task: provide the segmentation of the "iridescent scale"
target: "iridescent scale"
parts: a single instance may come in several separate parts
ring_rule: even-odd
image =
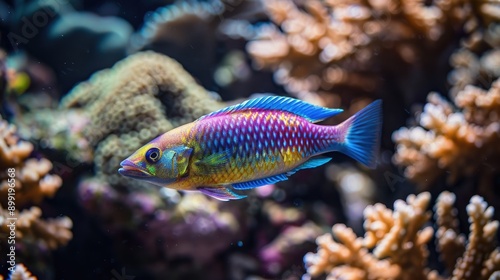
[[[284,111],[253,110],[230,114],[219,117],[214,117],[195,126],[196,140],[200,145],[203,156],[228,151],[231,156],[229,161],[224,167],[224,172],[218,172],[213,180],[218,183],[231,182],[241,182],[282,173],[297,166],[320,151],[325,151],[336,135],[332,127],[320,126],[312,124],[303,118]]]

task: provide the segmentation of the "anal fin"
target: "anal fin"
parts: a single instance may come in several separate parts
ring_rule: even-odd
[[[259,179],[251,181],[239,183],[232,184],[232,186],[236,189],[241,190],[250,189],[258,187],[269,184],[273,184],[282,181],[286,180],[289,178],[284,174],[281,174],[273,176]]]
[[[289,176],[293,174],[302,169],[306,169],[313,168],[320,166],[327,163],[328,162],[333,158],[329,157],[317,157],[310,159],[297,167],[286,173]]]
[[[231,186],[226,186],[204,187],[198,187],[197,189],[204,194],[219,200],[224,201],[234,200],[241,199],[246,197],[246,195],[241,195],[234,192],[231,188]]]
[[[287,180],[289,175],[290,176],[295,173],[299,170],[303,169],[314,168],[329,162],[332,158],[326,157],[319,157],[310,159],[297,167],[288,172],[276,175],[269,177],[259,179],[245,182],[232,184],[233,188],[240,190],[251,189],[265,185],[269,184],[273,184],[278,182]]]

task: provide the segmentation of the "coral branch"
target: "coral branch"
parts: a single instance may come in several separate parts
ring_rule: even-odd
[[[495,9],[485,9],[487,3],[475,3],[483,1],[433,1],[405,0],[383,1],[360,1],[356,0],[326,1],[315,0],[305,1],[279,0],[263,1],[267,13],[272,22],[258,29],[256,38],[247,44],[247,50],[252,57],[257,68],[267,68],[273,70],[276,82],[284,86],[288,92],[307,101],[331,106],[338,105],[339,98],[346,104],[345,100],[352,100],[357,97],[372,98],[379,94],[383,81],[380,77],[382,73],[397,73],[387,76],[391,79],[396,76],[404,80],[404,74],[409,68],[417,69],[423,65],[422,61],[438,56],[452,41],[453,35],[464,34],[461,30],[466,26],[478,26],[485,13],[499,20],[500,14]],[[466,32],[472,32],[476,29],[470,28]],[[390,62],[383,58],[390,57]]]
[[[467,213],[471,222],[470,231],[467,247],[463,256],[457,262],[454,271],[453,269],[452,279],[479,279],[481,276],[482,265],[490,257],[495,257],[495,255],[491,255],[496,241],[496,236],[499,224],[498,221],[491,221],[494,209],[485,202],[482,197],[477,196],[473,196],[470,201],[470,203],[467,207]],[[489,277],[489,275],[482,275]]]
[[[67,217],[44,220],[41,219],[41,209],[37,207],[32,207],[29,209],[21,211],[22,212],[15,211],[15,215],[11,216],[7,210],[2,208],[0,204],[0,232],[2,236],[7,236],[11,234],[9,227],[8,228],[9,222],[8,218],[17,217],[16,224],[16,238],[18,238],[20,243],[27,244],[34,244],[45,249],[50,249],[52,250],[65,245],[71,240],[72,236],[71,230],[72,226],[72,221]]]
[[[32,152],[34,147],[31,143],[20,140],[16,134],[16,127],[8,123],[0,118],[0,170],[5,171],[0,174],[0,203],[6,205],[7,201],[8,181],[8,173],[6,172],[8,168],[14,168],[16,174],[15,178],[16,202],[17,208],[30,203],[38,203],[45,197],[52,197],[62,184],[60,176],[47,174],[52,168],[52,163],[46,159],[42,159],[28,158]]]
[[[430,200],[430,193],[422,193],[416,196],[411,195],[405,201],[395,201],[393,212],[380,204],[367,208],[365,212],[365,225],[366,234],[364,238],[357,238],[352,230],[341,224],[334,225],[332,229],[334,240],[330,234],[326,234],[317,238],[318,249],[316,253],[308,253],[304,258],[307,271],[305,279],[327,274],[327,279],[343,279],[347,276],[357,279],[369,280],[374,279],[446,279],[435,272],[426,267],[428,254],[427,245],[433,234],[432,227],[424,227],[431,217],[430,212],[426,210]],[[451,193],[445,192],[438,197],[436,204],[436,218],[439,229],[436,235],[440,249],[447,267],[453,269],[451,279],[488,279],[498,267],[500,260],[497,247],[495,250],[495,240],[498,228],[498,221],[492,221],[493,208],[488,206],[481,197],[477,196],[472,197],[467,208],[467,213],[471,222],[471,230],[467,243],[467,247],[463,253],[464,240],[460,238],[452,244],[446,231],[450,231],[457,236],[457,229],[456,214],[453,205],[455,198]],[[450,252],[451,248],[457,248],[458,252]],[[373,248],[373,253],[368,252],[368,248]]]
[[[465,250],[465,237],[459,233],[458,228],[457,212],[454,207],[455,199],[456,199],[455,195],[449,192],[442,192],[438,198],[435,207],[435,217],[438,228],[436,234],[437,240],[436,240],[438,249],[440,253],[441,259],[445,265],[445,266],[448,271],[452,271],[455,266],[457,259],[462,255]]]
[[[472,86],[468,86],[457,94],[453,104],[447,101],[435,93],[429,94],[428,101],[419,119],[419,126],[408,129],[402,128],[393,134],[393,139],[397,144],[397,152],[394,157],[394,162],[399,165],[406,166],[405,175],[418,183],[421,187],[426,188],[432,184],[439,176],[448,173],[447,177],[450,184],[455,183],[460,177],[478,175],[488,182],[492,171],[500,169],[500,147],[497,143],[500,139],[500,125],[498,121],[500,114],[500,79],[494,82],[488,91]]]

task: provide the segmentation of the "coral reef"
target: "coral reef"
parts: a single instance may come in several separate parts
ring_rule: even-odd
[[[426,67],[426,61],[430,61],[441,55],[453,42],[454,35],[458,35],[465,25],[478,26],[480,20],[487,14],[490,21],[499,19],[500,15],[487,3],[468,1],[434,1],[428,4],[420,1],[407,0],[387,1],[359,1],[355,0],[335,1],[308,1],[274,0],[263,2],[272,23],[261,26],[255,39],[247,44],[247,50],[253,57],[256,67],[273,69],[276,83],[283,85],[288,92],[304,100],[323,105],[338,107],[341,103],[347,105],[359,98],[374,98],[381,95],[385,78],[400,87],[408,101],[415,100],[415,92],[406,86],[409,82],[418,86],[419,83],[408,78],[407,74],[422,71],[424,76],[436,68],[435,60]]]
[[[427,188],[433,184],[439,176],[446,174],[449,184],[453,184],[460,178],[474,175],[482,179],[479,187],[484,191],[491,190],[495,171],[500,168],[499,156],[500,150],[498,143],[500,136],[499,116],[500,110],[500,80],[496,80],[488,91],[472,86],[467,86],[457,93],[452,104],[436,93],[429,94],[428,101],[419,117],[419,126],[408,128],[404,127],[394,133],[393,138],[397,145],[397,152],[394,157],[395,163],[406,167],[405,175],[419,184],[422,188]]]
[[[0,118],[0,172],[0,196],[0,239],[3,244],[15,244],[17,259],[29,262],[31,257],[36,256],[43,258],[47,252],[64,246],[71,240],[73,235],[71,231],[72,225],[71,219],[65,216],[49,219],[42,219],[42,208],[35,206],[25,210],[28,205],[40,204],[44,198],[54,196],[55,192],[61,187],[62,181],[58,175],[49,174],[53,164],[48,160],[41,157],[31,157],[34,148],[31,143],[20,140],[16,132],[16,127]],[[31,279],[30,274],[19,265],[15,272],[11,275],[11,279]],[[7,245],[1,247],[2,254],[6,254]]]
[[[9,222],[8,218],[16,217],[16,230],[15,235],[21,244],[16,246],[16,248],[27,252],[32,246],[36,246],[40,250],[53,250],[65,245],[71,240],[72,236],[71,230],[72,226],[72,222],[70,218],[66,217],[61,217],[52,219],[42,220],[41,217],[42,212],[40,208],[34,206],[29,209],[26,209],[19,212],[15,211],[13,216],[6,209],[0,208],[0,215],[1,219],[0,226],[0,235],[3,239],[8,237],[11,232],[8,226]]]
[[[16,134],[16,127],[0,119],[0,170],[4,171],[0,176],[0,194],[1,196],[0,203],[6,206],[8,194],[8,172],[5,171],[9,168],[14,168],[16,181],[15,183],[16,203],[18,207],[31,203],[38,203],[45,197],[52,197],[61,185],[62,181],[59,176],[48,174],[52,167],[51,162],[43,158],[28,158],[33,151],[33,145],[28,142],[20,140]]]
[[[13,234],[7,219],[11,217],[8,207],[9,168],[16,168],[16,261],[24,263],[40,279],[92,279],[130,278],[143,279],[300,279],[318,278],[335,279],[497,279],[500,271],[500,251],[498,247],[498,222],[492,207],[500,206],[496,187],[498,181],[500,130],[500,10],[496,1],[346,0],[268,0],[118,1],[0,0],[0,48],[7,50],[0,54],[0,115],[0,139],[0,242]],[[398,149],[392,158],[390,136],[384,138],[377,169],[373,171],[345,163],[348,158],[334,153],[334,160],[321,168],[303,170],[288,180],[249,191],[247,199],[223,203],[197,193],[181,192],[126,178],[118,174],[119,163],[152,138],[227,105],[263,94],[291,95],[316,104],[344,108],[347,112],[324,122],[329,125],[351,115],[376,97],[384,99],[384,137],[403,126],[412,104],[424,101],[428,92],[449,92],[449,98],[433,93],[415,122],[393,134]],[[432,213],[428,208],[434,202],[428,192],[410,196],[404,201],[394,199],[416,192],[413,183],[393,171],[404,166],[407,177],[433,195],[450,188],[438,196]],[[11,279],[35,279],[25,267],[19,264]],[[323,234],[333,225],[333,234]]]
[[[152,273],[158,275],[165,275],[169,269],[169,261],[180,259],[188,259],[198,264],[205,265],[211,262],[213,257],[238,239],[244,226],[244,221],[238,208],[232,207],[228,209],[218,202],[198,193],[187,193],[182,197],[175,191],[165,189],[160,192],[153,190],[125,194],[118,191],[106,183],[95,179],[82,181],[79,187],[79,193],[86,210],[92,213],[99,213],[99,218],[103,223],[112,236],[132,236],[128,242],[144,249],[139,252],[135,251],[135,246],[124,246],[117,242],[118,249],[134,256],[128,259],[134,266],[145,267]]]
[[[496,236],[499,225],[498,221],[492,221],[493,210],[480,196],[473,196],[467,208],[470,224],[470,231],[466,246],[463,237],[456,231],[457,222],[453,208],[455,195],[448,192],[441,193],[436,202],[436,213],[438,246],[450,277],[440,276],[437,271],[427,268],[428,243],[433,237],[433,228],[427,225],[431,216],[430,211],[425,211],[430,201],[430,194],[426,192],[416,195],[410,195],[405,202],[400,200],[394,202],[394,210],[390,210],[380,203],[365,209],[365,226],[366,233],[364,238],[357,237],[351,229],[342,224],[334,225],[332,229],[334,240],[329,233],[317,238],[318,249],[316,253],[308,253],[304,258],[307,270],[304,280],[326,274],[328,279],[489,279],[494,272],[500,269],[499,250],[496,246]]]
[[[448,81],[451,86],[450,92],[450,96],[453,97],[468,85],[473,85],[487,88],[496,78],[500,77],[500,72],[498,71],[500,64],[499,54],[500,42],[500,36],[498,20],[492,20],[489,14],[499,14],[494,5],[485,1],[478,1],[475,8],[483,12],[484,17],[479,19],[474,17],[469,23],[464,26],[465,32],[470,35],[461,40],[461,48],[455,51],[450,58],[450,63],[453,68],[448,77]]]
[[[94,158],[98,176],[105,176],[107,181],[114,185],[139,185],[141,182],[131,182],[117,173],[121,161],[141,146],[155,137],[179,125],[193,121],[203,115],[222,107],[222,104],[214,100],[209,93],[196,83],[192,77],[175,61],[163,55],[152,52],[144,52],[132,55],[116,64],[113,68],[100,71],[94,74],[91,79],[76,86],[61,102],[61,106],[67,108],[81,108],[89,118],[89,122],[83,130],[82,134],[91,147],[95,149]]]

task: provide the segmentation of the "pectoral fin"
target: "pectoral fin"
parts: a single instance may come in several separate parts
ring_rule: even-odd
[[[224,201],[234,200],[241,199],[246,197],[246,195],[240,195],[234,192],[231,188],[231,186],[216,186],[214,187],[198,187],[197,189],[204,194],[210,196],[219,200]]]
[[[222,168],[229,162],[230,156],[230,150],[226,150],[221,152],[212,154],[208,156],[196,161],[195,164],[198,168],[201,173],[204,174],[212,174],[217,172]]]

